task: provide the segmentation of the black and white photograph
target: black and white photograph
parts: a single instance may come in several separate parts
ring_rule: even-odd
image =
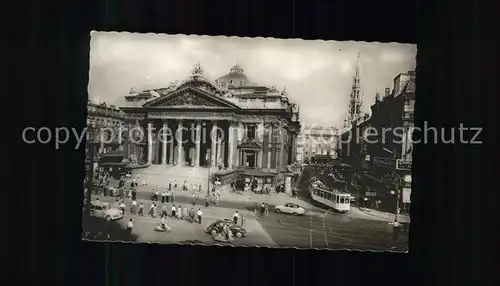
[[[83,203],[82,236],[83,240],[142,243],[219,245],[259,247],[408,252],[412,181],[412,163],[417,46],[414,44],[211,36],[150,34],[118,32],[91,32],[86,141],[86,177],[83,183]]]

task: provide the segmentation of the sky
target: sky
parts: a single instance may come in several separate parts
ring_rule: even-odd
[[[393,88],[393,79],[399,74],[415,69],[417,49],[415,44],[320,41],[310,41],[295,39],[252,38],[173,35],[127,33],[101,32],[92,32],[90,44],[89,99],[119,106],[132,87],[138,91],[145,89],[167,87],[170,82],[177,80],[181,81],[189,77],[195,64],[199,61],[207,78],[214,80],[228,73],[231,67],[238,63],[244,70],[250,80],[262,85],[275,86],[279,89],[286,87],[290,98],[300,105],[300,119],[303,124],[310,125],[341,127],[347,111],[350,92],[358,55],[361,75],[361,86],[364,94],[363,111],[370,112],[370,107],[374,102],[377,89],[382,95],[386,87]]]

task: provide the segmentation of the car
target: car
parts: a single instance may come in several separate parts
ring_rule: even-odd
[[[105,220],[110,221],[118,220],[123,218],[123,213],[120,209],[111,208],[110,203],[94,201],[91,203],[90,210],[90,215],[94,217],[107,219]]]
[[[275,207],[275,212],[280,213],[284,213],[296,215],[303,215],[306,213],[305,209],[296,204],[292,203],[287,203],[283,205],[279,205]]]
[[[214,236],[221,233],[223,230],[224,225],[227,225],[231,231],[233,235],[239,238],[243,237],[247,235],[247,232],[245,228],[234,223],[233,221],[229,219],[224,219],[226,220],[218,220],[211,224],[206,228],[206,232],[209,233]]]

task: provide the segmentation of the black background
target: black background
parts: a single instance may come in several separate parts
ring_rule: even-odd
[[[5,26],[12,28],[2,42],[2,63],[9,86],[3,87],[4,127],[9,127],[3,138],[9,138],[5,148],[3,202],[8,208],[4,210],[3,236],[7,238],[2,257],[4,262],[1,278],[13,285],[18,281],[67,285],[149,285],[155,281],[173,285],[233,284],[238,285],[315,285],[413,284],[418,285],[489,285],[487,271],[493,269],[491,260],[485,259],[494,238],[485,235],[489,221],[479,215],[489,214],[492,204],[489,191],[495,188],[486,177],[490,165],[482,156],[486,145],[416,145],[413,167],[412,228],[409,254],[253,248],[207,247],[87,243],[80,240],[81,183],[84,177],[84,146],[75,151],[71,142],[56,151],[53,145],[27,145],[22,143],[20,134],[23,127],[61,126],[85,128],[86,116],[90,30],[117,31],[315,39],[418,43],[416,124],[449,127],[463,123],[470,126],[486,126],[485,119],[494,106],[486,103],[488,89],[495,80],[480,70],[490,55],[482,41],[484,11],[478,8],[480,1],[472,1],[467,5],[457,2],[447,4],[437,1],[348,1],[342,2],[311,0],[298,1],[199,0],[135,2],[123,1],[87,1],[83,1],[15,3],[16,10],[4,11]],[[485,141],[488,133],[485,129],[480,139]]]

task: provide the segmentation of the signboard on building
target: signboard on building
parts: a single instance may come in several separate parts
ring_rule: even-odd
[[[413,161],[409,160],[398,159],[396,162],[396,169],[401,170],[411,170],[412,162]]]
[[[373,159],[373,164],[377,166],[385,167],[394,168],[396,164],[395,160],[391,158],[375,157]]]
[[[365,195],[367,197],[376,197],[376,192],[366,192]]]
[[[405,203],[411,203],[411,188],[403,188],[402,197],[402,202]]]

